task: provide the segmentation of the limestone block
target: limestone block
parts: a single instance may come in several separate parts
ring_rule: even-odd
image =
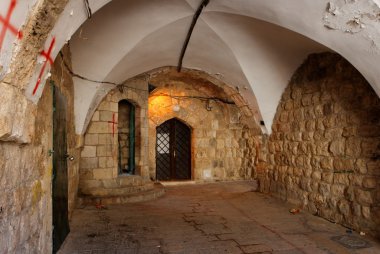
[[[99,168],[109,168],[114,166],[114,161],[113,157],[99,157]]]
[[[110,111],[105,111],[101,110],[103,111],[99,111],[99,117],[100,121],[106,122],[111,121],[113,121],[114,120],[113,117],[114,113]],[[115,120],[117,122],[117,114],[115,114]]]
[[[97,111],[99,110],[95,111],[92,117],[92,121],[99,121],[100,119],[99,115],[99,111]]]
[[[102,187],[102,182],[97,180],[81,180],[80,183],[80,189],[91,189],[98,188]]]
[[[357,175],[351,174],[350,177],[351,185],[361,187],[363,186],[363,182],[364,176],[362,175]]]
[[[97,156],[102,157],[108,156],[112,156],[112,147],[113,149],[112,145],[108,144],[110,145],[101,145],[97,146]]]
[[[111,103],[105,100],[103,100],[98,107],[98,110],[103,110],[110,111],[111,109],[110,104]]]
[[[315,142],[316,148],[316,153],[319,155],[325,156],[329,156],[330,155],[329,152],[329,142],[323,141],[317,141]]]
[[[336,140],[332,141],[330,145],[329,146],[329,151],[335,156],[341,156],[345,154],[345,143],[344,139],[338,139],[340,140]]]
[[[371,218],[371,211],[370,207],[366,206],[363,206],[361,210],[362,210],[362,214],[364,218],[369,219]]]
[[[84,169],[90,169],[97,168],[98,166],[98,158],[96,157],[94,158],[81,158],[80,163],[80,167]]]
[[[334,184],[342,184],[346,186],[348,186],[350,182],[349,179],[348,175],[344,174],[335,174],[334,177]]]
[[[116,113],[118,112],[118,103],[112,102],[110,102],[109,105],[110,109],[109,107],[109,110]]]
[[[363,179],[363,183],[362,183],[364,188],[373,189],[375,189],[377,185],[378,182],[380,182],[380,180],[377,179],[379,178],[371,177],[367,177]]]
[[[347,156],[355,157],[359,157],[361,153],[361,142],[359,138],[357,138],[351,137],[347,139],[345,146],[345,152]]]
[[[366,206],[371,206],[369,205],[373,204],[373,200],[372,195],[370,191],[366,191],[361,189],[357,189],[355,190],[355,194],[356,200],[357,200],[359,204]]]
[[[214,130],[220,129],[219,128],[219,120],[212,120],[211,124],[211,128]]]
[[[331,192],[332,196],[337,197],[342,197],[344,196],[344,192],[346,188],[346,186],[339,184],[334,184],[332,185],[331,186]]]
[[[96,157],[96,146],[84,146],[82,151],[81,152],[81,156],[82,158],[87,157]]]
[[[99,180],[108,179],[112,179],[113,177],[113,168],[95,168],[93,171],[94,179]]]
[[[327,171],[333,170],[334,166],[333,168],[333,158],[329,157],[323,157],[320,162],[321,168],[325,170],[329,170]]]
[[[332,173],[322,173],[322,181],[323,181],[330,184],[333,183],[334,174]]]
[[[0,141],[15,141],[21,143],[29,143],[34,133],[34,124],[36,113],[36,106],[26,99],[27,98],[14,88],[14,87],[4,83],[0,83],[0,91],[1,89],[0,98],[1,103],[0,112]]]
[[[349,171],[354,170],[354,164],[355,160],[353,159],[339,158],[335,158],[333,163],[335,171]]]
[[[110,133],[112,132],[112,128],[108,122],[91,122],[88,130],[87,133],[94,134],[99,134]],[[117,128],[114,129],[116,129],[115,132],[117,131]]]
[[[106,179],[101,181],[103,186],[106,188],[110,189],[114,188],[118,188],[120,187],[118,183],[117,179]]]
[[[361,174],[366,174],[367,172],[367,161],[363,159],[357,159],[355,163],[355,171]]]
[[[318,171],[314,171],[312,174],[312,179],[316,181],[320,181],[322,177],[321,174],[322,173]]]
[[[320,183],[319,188],[319,193],[325,197],[329,197],[330,196],[331,186],[330,184],[326,183],[322,183],[324,182]]]
[[[223,149],[225,146],[225,140],[220,138],[219,138],[216,140],[217,144],[216,148],[219,149]]]
[[[98,144],[101,145],[105,145],[109,144],[108,145],[112,143],[113,139],[112,134],[99,134],[98,137],[99,135],[99,139]]]
[[[344,200],[340,200],[338,203],[338,207],[340,212],[345,216],[348,217],[350,214],[350,206],[348,202]]]
[[[87,145],[95,145],[99,144],[99,134],[87,134],[86,133],[85,138],[84,144]]]

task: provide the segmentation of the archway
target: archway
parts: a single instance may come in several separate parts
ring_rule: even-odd
[[[136,116],[135,118],[136,110],[136,106],[126,100],[121,100],[118,104],[118,112],[119,116],[118,123],[118,166],[119,174],[123,174],[134,175],[136,170],[135,164],[136,138]]]

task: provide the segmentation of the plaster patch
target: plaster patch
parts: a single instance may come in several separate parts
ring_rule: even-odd
[[[380,45],[380,35],[377,33],[380,29],[380,0],[332,0],[334,1],[329,1],[326,9],[326,13],[324,17],[324,26],[329,29],[334,30],[338,30],[350,34],[360,34],[370,42],[369,49],[373,52],[380,52],[378,45]]]

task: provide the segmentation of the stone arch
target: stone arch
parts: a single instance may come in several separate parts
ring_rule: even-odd
[[[192,142],[193,166],[192,175],[194,180],[199,181],[237,179],[243,179],[250,178],[253,173],[254,166],[249,160],[245,161],[240,156],[245,151],[255,157],[254,150],[255,152],[254,142],[249,142],[247,125],[242,118],[244,114],[240,108],[232,101],[226,103],[213,101],[209,106],[207,100],[199,95],[206,96],[212,94],[223,99],[224,92],[221,88],[211,84],[205,86],[207,90],[202,90],[203,83],[199,77],[195,79],[188,73],[182,74],[181,79],[176,79],[164,72],[160,74],[168,79],[162,80],[156,77],[151,77],[150,82],[158,87],[150,94],[148,107],[149,115],[149,136],[155,138],[150,140],[149,145],[149,159],[150,177],[155,178],[156,158],[155,154],[156,150],[156,127],[169,120],[175,118],[179,120],[192,128]],[[175,105],[179,105],[179,110],[172,110]],[[252,133],[258,133],[255,128],[251,128]],[[185,98],[176,98],[175,95],[185,96]],[[192,95],[193,97],[186,98],[186,95]],[[250,170],[246,169],[250,166]]]

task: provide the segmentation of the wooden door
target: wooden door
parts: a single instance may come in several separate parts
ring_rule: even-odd
[[[52,86],[53,92],[53,159],[53,177],[52,181],[53,217],[53,253],[56,253],[65,239],[70,230],[68,220],[68,184],[67,163],[66,116],[66,111],[67,105],[66,98],[62,95],[58,89]]]
[[[191,179],[191,130],[187,125],[176,119],[171,119],[157,127],[156,160],[156,180],[187,180]]]

